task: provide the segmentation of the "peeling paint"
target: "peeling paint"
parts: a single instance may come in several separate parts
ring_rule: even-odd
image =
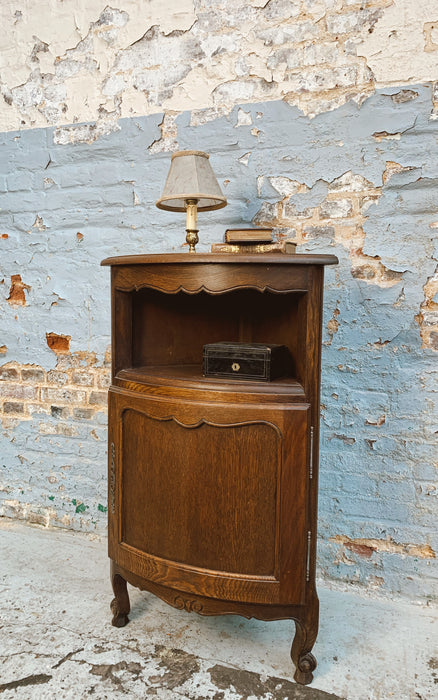
[[[160,138],[153,142],[149,147],[149,151],[154,154],[162,152],[177,151],[179,148],[177,140],[177,131],[176,118],[178,113],[169,111],[164,114],[163,119],[160,125],[161,134]]]
[[[428,278],[423,288],[424,294],[424,300],[421,302],[419,314],[415,317],[418,324],[419,324],[421,337],[423,341],[423,347],[430,347],[431,349],[438,350],[438,302],[437,298],[438,290],[438,264],[434,273]]]
[[[141,109],[147,102],[141,92],[136,99],[134,86],[124,84],[124,103],[122,111],[118,88],[110,86],[111,80],[117,82],[119,70],[117,64],[118,56],[127,54],[153,26],[160,26],[163,36],[169,35],[174,31],[187,31],[194,22],[193,3],[189,0],[175,0],[165,6],[158,0],[152,0],[141,7],[133,0],[123,0],[121,9],[83,3],[73,0],[48,6],[33,2],[24,4],[18,21],[10,5],[3,2],[0,9],[0,21],[4,29],[0,43],[0,88],[5,101],[0,111],[1,130],[11,128],[11,120],[17,122],[13,128],[51,124],[65,124],[90,120],[99,122],[94,130],[82,135],[83,140],[104,133],[109,133],[112,113],[117,117],[135,113],[146,113]],[[79,133],[71,132],[70,138],[79,138]],[[60,142],[68,136],[59,134]],[[135,61],[129,68],[134,69]]]
[[[332,344],[333,336],[337,333],[339,326],[339,322],[336,318],[339,316],[340,312],[339,308],[336,308],[333,312],[332,318],[328,321],[327,325],[327,329],[329,336],[329,341],[324,341],[326,346]]]
[[[438,177],[437,120],[430,119],[438,95],[431,85],[399,85],[379,90],[360,104],[353,101],[311,119],[283,100],[239,104],[178,113],[174,110],[117,121],[118,129],[92,142],[53,143],[54,127],[1,134],[0,182],[3,186],[1,225],[8,238],[2,241],[0,300],[5,332],[1,336],[4,378],[0,382],[3,468],[0,500],[1,514],[74,529],[105,530],[105,514],[98,506],[106,503],[106,392],[109,380],[110,338],[109,275],[98,263],[108,255],[181,251],[185,236],[180,214],[153,212],[169,167],[169,149],[195,147],[210,153],[214,171],[226,190],[229,206],[220,214],[206,214],[198,250],[205,252],[223,237],[225,229],[258,222],[273,226],[276,240],[293,239],[299,252],[336,253],[340,266],[326,270],[323,332],[320,496],[318,565],[325,577],[389,594],[431,601],[436,595],[436,558],[424,554],[437,551],[436,522],[436,378],[435,319],[438,215],[435,195]],[[9,278],[18,271],[31,290],[24,290],[27,306],[8,304]],[[68,352],[57,354],[48,345],[46,332],[70,338]],[[366,549],[387,540],[402,549],[391,551]],[[273,32],[266,53],[284,47]],[[401,135],[399,139],[373,138],[379,132]],[[342,532],[354,545],[332,540]],[[153,43],[167,40],[155,32]]]
[[[382,188],[374,186],[363,177],[349,171],[327,183],[325,189],[320,187],[320,180],[311,189],[305,184],[279,176],[271,176],[267,179],[277,192],[282,195],[281,203],[276,204],[264,202],[254,219],[259,226],[271,226],[287,230],[293,229],[296,242],[301,245],[317,237],[329,237],[345,246],[349,252],[351,259],[351,273],[353,277],[383,287],[390,287],[401,282],[402,274],[383,265],[378,255],[372,256],[366,255],[363,251],[365,236],[363,225],[367,218],[366,213],[371,204],[377,202],[382,194]],[[334,318],[328,327],[330,334],[335,329],[337,322]],[[388,164],[382,179],[385,183],[390,178],[385,175],[390,167]],[[407,171],[411,169],[400,167],[393,172]],[[318,188],[326,195],[322,198]],[[311,206],[315,199],[319,205]],[[240,162],[248,163],[241,158]],[[306,195],[300,199],[300,194]],[[304,202],[310,206],[303,206]]]
[[[383,184],[388,183],[392,176],[398,173],[408,172],[416,168],[412,166],[404,166],[394,161],[386,161],[386,167],[384,171],[382,176],[382,180]]]
[[[51,350],[57,354],[65,354],[69,353],[70,346],[71,336],[64,335],[60,335],[53,332],[46,333],[47,344]]]
[[[7,300],[11,306],[25,306],[27,302],[25,292],[30,290],[31,286],[26,284],[23,282],[20,274],[11,275],[11,283],[9,293]]]
[[[413,0],[393,0],[377,20],[371,33],[364,34],[357,46],[358,55],[363,56],[373,73],[377,86],[406,84],[408,75],[411,84],[436,80],[436,56],[434,55],[433,42],[429,43],[428,39],[437,20],[436,13],[437,9],[435,0],[422,0],[421,4]]]
[[[314,115],[338,107],[353,98],[360,104],[374,91],[374,76],[367,64],[374,56],[358,57],[356,45],[363,51],[371,36],[391,12],[392,0],[370,0],[366,7],[347,5],[335,7],[330,4],[273,2],[252,4],[222,0],[211,5],[202,0],[164,3],[154,0],[143,9],[133,0],[122,0],[118,8],[88,5],[75,0],[65,0],[49,10],[34,2],[25,4],[18,21],[9,4],[0,10],[4,36],[0,44],[0,90],[4,98],[0,108],[0,126],[1,130],[56,125],[55,144],[89,143],[116,130],[119,118],[150,114],[162,107],[167,111],[211,109],[215,115],[230,113],[235,103],[282,99],[298,106],[305,114]],[[387,57],[385,67],[394,72],[393,62]]]
[[[37,215],[35,219],[35,221],[32,226],[33,228],[37,228],[40,231],[42,231],[46,229],[46,226],[45,226],[42,218],[38,215]]]
[[[373,552],[382,552],[426,559],[436,559],[436,554],[429,544],[400,544],[395,542],[391,539],[385,540],[367,539],[357,538],[353,540],[345,536],[341,535],[331,538],[331,541],[342,544],[348,549],[364,557],[369,558]]]

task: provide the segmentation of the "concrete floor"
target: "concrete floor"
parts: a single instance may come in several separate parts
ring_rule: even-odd
[[[319,662],[312,686],[304,687],[291,682],[293,671],[289,655],[293,623],[286,621],[266,623],[234,617],[208,618],[175,610],[149,594],[130,588],[132,609],[129,625],[120,630],[110,626],[109,602],[112,598],[105,538],[66,531],[39,528],[12,521],[0,520],[0,700],[67,699],[93,697],[99,700],[122,697],[167,700],[339,700],[435,700],[438,696],[438,609],[396,602],[331,589],[320,583],[321,626],[314,652]]]

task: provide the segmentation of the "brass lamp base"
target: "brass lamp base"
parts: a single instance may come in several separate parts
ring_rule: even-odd
[[[196,229],[197,219],[197,206],[198,200],[194,198],[189,198],[185,200],[187,218],[186,221],[186,241],[189,245],[189,252],[194,253],[195,251],[195,247],[199,240],[198,235],[198,229]]]
[[[171,164],[162,195],[156,202],[157,207],[164,210],[182,212],[186,211],[187,218],[186,223],[186,230],[187,234],[186,241],[189,246],[189,252],[193,253],[198,242],[197,216],[198,206],[200,211],[211,211],[226,206],[227,202],[221,190],[211,167],[208,154],[197,150],[184,150],[172,154]]]
[[[199,242],[198,231],[200,230],[194,229],[186,229],[186,241],[189,245],[189,252],[192,253],[196,253],[195,248],[196,244]]]

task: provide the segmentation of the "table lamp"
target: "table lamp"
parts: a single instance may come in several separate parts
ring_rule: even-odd
[[[221,208],[227,205],[227,200],[223,195],[209,161],[209,153],[193,150],[174,152],[171,158],[171,164],[162,195],[156,202],[156,206],[161,209],[171,211],[186,212],[187,216],[186,231],[186,240],[189,245],[189,252],[195,252],[195,246],[199,242],[197,224],[197,211],[209,211]]]

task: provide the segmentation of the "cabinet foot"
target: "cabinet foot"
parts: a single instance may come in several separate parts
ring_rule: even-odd
[[[112,625],[116,627],[124,627],[129,621],[128,615],[130,611],[130,604],[126,581],[115,569],[115,567],[112,563],[111,570],[111,579],[113,590],[115,597],[111,602],[110,607],[113,614]]]
[[[315,642],[317,634],[317,626],[314,627],[306,621],[295,619],[296,631],[291,650],[291,658],[296,667],[294,678],[295,682],[305,685],[311,683],[313,679],[313,672],[317,666],[317,662],[311,651]]]

